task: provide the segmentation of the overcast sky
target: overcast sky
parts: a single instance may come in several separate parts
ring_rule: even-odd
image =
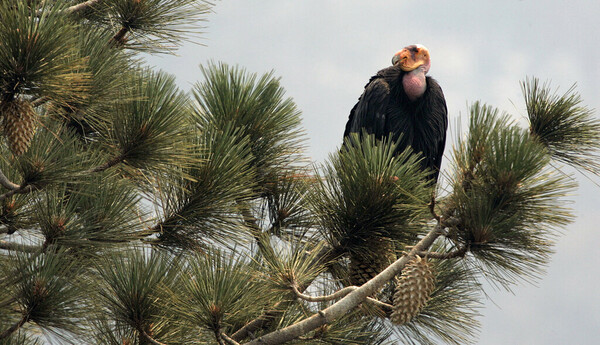
[[[393,54],[406,45],[420,43],[428,47],[432,58],[431,76],[437,79],[444,91],[449,109],[451,135],[446,147],[446,164],[455,139],[457,118],[462,115],[464,123],[468,103],[480,100],[506,111],[522,121],[525,113],[519,82],[528,76],[535,76],[565,91],[575,83],[587,106],[600,110],[600,2],[595,0],[563,1],[457,1],[263,0],[218,0],[202,42],[207,46],[187,45],[178,51],[179,57],[150,58],[149,63],[176,75],[182,88],[186,90],[202,78],[198,65],[210,60],[238,64],[251,72],[263,73],[273,70],[303,113],[303,123],[309,143],[308,153],[314,161],[320,162],[339,147],[348,113],[362,92],[365,84],[376,71],[389,65]],[[580,187],[573,203],[577,219],[559,240],[547,273],[536,287],[524,284],[515,287],[512,294],[502,291],[487,290],[492,301],[486,299],[479,344],[600,344],[600,270],[597,249],[600,245],[600,187],[579,175]]]

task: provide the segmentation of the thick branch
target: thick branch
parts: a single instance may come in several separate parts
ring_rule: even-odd
[[[372,279],[334,304],[303,320],[292,325],[267,334],[248,343],[250,345],[268,344],[271,345],[280,344],[292,340],[334,320],[346,314],[365,300],[379,289],[396,275],[400,273],[404,266],[419,252],[427,250],[442,233],[442,229],[440,224],[430,231],[425,237],[418,242],[408,254],[402,257]]]
[[[76,14],[91,8],[93,6],[101,2],[103,0],[89,0],[82,3],[69,7],[64,11],[68,14]]]
[[[9,328],[0,334],[0,339],[4,339],[9,337],[11,335],[21,327],[28,321],[28,317],[25,313],[25,315],[23,315],[21,319],[14,324]]]
[[[33,253],[37,252],[41,250],[41,247],[35,246],[24,245],[22,244],[0,240],[0,249],[8,250],[13,251],[17,251],[24,252]]]

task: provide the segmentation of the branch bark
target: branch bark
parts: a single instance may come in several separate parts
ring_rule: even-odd
[[[8,250],[13,251],[17,251],[24,252],[33,253],[37,252],[41,250],[41,247],[35,246],[25,245],[17,243],[0,240],[0,249]]]
[[[348,286],[340,290],[339,290],[332,294],[324,296],[317,296],[315,297],[303,294],[298,289],[297,284],[293,284],[291,287],[293,291],[296,295],[299,298],[309,302],[317,302],[330,301],[336,299],[341,298],[345,296],[358,288],[357,286]]]
[[[231,337],[234,340],[240,342],[256,331],[269,327],[270,323],[272,322],[283,313],[283,309],[279,308],[282,302],[279,302],[273,306],[273,309],[266,312],[262,315],[247,324],[234,333]],[[337,255],[331,247],[324,245],[316,256],[315,261],[315,266],[319,262],[330,262]],[[298,290],[305,290],[310,283],[305,285]]]
[[[7,338],[24,325],[28,320],[28,315],[24,314],[21,319],[14,324],[9,328],[0,334],[0,339],[4,339]]]
[[[89,0],[82,3],[68,7],[65,11],[68,14],[76,14],[88,9],[89,9],[93,6],[101,2],[103,0]]]
[[[224,333],[221,333],[221,337],[230,345],[240,345],[239,343],[232,339]]]
[[[10,190],[17,190],[22,187],[21,186],[12,182],[5,176],[1,170],[0,171],[0,185]]]
[[[0,201],[1,201],[15,194],[25,194],[31,192],[36,189],[33,185],[29,185],[25,184],[20,186],[19,187],[18,189],[14,189],[1,195],[0,196]]]
[[[292,325],[267,334],[246,344],[253,345],[266,344],[271,345],[280,344],[292,340],[334,320],[342,316],[366,300],[368,296],[373,294],[396,275],[400,273],[403,268],[418,252],[427,250],[442,233],[442,228],[440,223],[416,244],[408,254],[402,257],[372,279],[334,304],[303,320]]]

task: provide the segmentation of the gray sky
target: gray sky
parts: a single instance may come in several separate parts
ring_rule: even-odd
[[[179,57],[150,58],[149,63],[177,76],[179,84],[186,90],[202,78],[198,65],[211,60],[241,65],[251,72],[263,73],[273,70],[303,113],[303,125],[307,133],[310,158],[319,163],[339,147],[349,111],[360,95],[366,82],[376,71],[389,65],[393,54],[406,45],[420,43],[428,47],[432,57],[430,75],[437,79],[444,91],[449,109],[451,132],[446,149],[445,164],[455,140],[457,118],[461,116],[465,124],[467,103],[480,100],[513,114],[517,120],[523,121],[525,113],[519,82],[527,76],[536,76],[565,92],[574,82],[588,107],[600,110],[600,1],[441,1],[327,0],[277,1],[222,0],[218,2],[209,20],[203,46],[188,44],[178,51]],[[483,310],[480,344],[596,344],[600,342],[600,297],[597,293],[600,280],[596,249],[600,243],[600,188],[578,174],[580,187],[572,205],[578,218],[560,239],[547,273],[536,286],[521,284],[513,289],[514,294],[487,289],[490,299]]]

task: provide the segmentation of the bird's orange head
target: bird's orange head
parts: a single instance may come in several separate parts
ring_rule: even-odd
[[[423,66],[425,73],[427,73],[431,64],[430,57],[428,49],[424,46],[419,44],[410,45],[397,52],[392,59],[392,65],[396,65],[398,64],[401,69],[406,72],[412,71],[422,66]]]

